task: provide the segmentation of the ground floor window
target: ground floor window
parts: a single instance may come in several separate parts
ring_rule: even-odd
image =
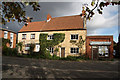
[[[51,47],[47,49],[51,52],[49,53],[52,53],[54,52],[54,49],[55,48]]]
[[[108,57],[109,55],[109,51],[108,46],[99,46],[99,51],[98,49],[99,53],[99,57]]]
[[[26,44],[25,47],[25,49],[27,52],[30,48],[30,44]]]
[[[13,42],[10,42],[10,48],[13,48]]]
[[[35,46],[35,51],[38,52],[39,52],[40,48],[40,46],[41,45],[37,44]]]
[[[79,48],[71,48],[70,51],[72,53],[79,53]]]

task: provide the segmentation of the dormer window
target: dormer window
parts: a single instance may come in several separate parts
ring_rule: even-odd
[[[52,40],[53,39],[53,35],[48,35],[47,40]]]
[[[78,40],[78,34],[71,34],[71,40]]]

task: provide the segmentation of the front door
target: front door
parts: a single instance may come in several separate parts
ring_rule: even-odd
[[[65,57],[65,48],[62,47],[61,50],[61,57]]]
[[[93,60],[98,59],[98,47],[96,46],[92,46],[92,58]]]

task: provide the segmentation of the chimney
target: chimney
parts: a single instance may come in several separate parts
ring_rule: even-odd
[[[48,23],[51,19],[52,18],[50,14],[48,14],[47,17],[47,21]]]
[[[86,29],[86,17],[85,12],[86,14],[85,7],[84,5],[82,8],[82,12],[83,24],[84,29]]]
[[[26,27],[29,23],[29,21],[30,23],[33,18],[26,17],[28,18],[24,21],[26,22],[25,25]]]

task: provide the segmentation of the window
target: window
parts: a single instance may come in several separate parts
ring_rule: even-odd
[[[35,34],[31,34],[31,39],[35,39]]]
[[[30,49],[30,45],[28,43],[27,45],[26,43],[25,48],[26,51]]]
[[[39,44],[36,44],[36,47],[35,51],[38,52],[39,52],[40,46]]]
[[[99,57],[108,57],[109,55],[108,47],[106,46],[99,46]]]
[[[13,48],[13,42],[10,42],[10,48]]]
[[[52,53],[54,52],[54,49],[55,48],[51,47],[47,49],[51,52],[49,53]]]
[[[26,34],[22,34],[22,39],[26,39]]]
[[[13,33],[10,33],[10,41],[13,42]]]
[[[79,53],[79,48],[71,48],[71,53]]]
[[[47,40],[52,40],[53,39],[53,35],[48,35]]]
[[[78,34],[71,34],[71,40],[78,40]]]
[[[8,37],[8,32],[6,31],[4,31],[4,38],[7,39]]]

